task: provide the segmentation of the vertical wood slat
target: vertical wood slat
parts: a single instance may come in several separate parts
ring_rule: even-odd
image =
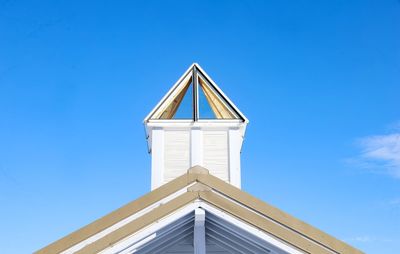
[[[224,181],[229,181],[228,156],[229,156],[228,141],[228,135],[227,131],[204,131],[203,134],[203,164],[205,168],[209,169],[210,173],[215,176],[220,178]]]
[[[164,131],[164,175],[163,177],[164,183],[168,182],[181,175],[185,173],[190,166],[190,135],[189,131],[181,131],[179,130],[175,131],[169,130]]]

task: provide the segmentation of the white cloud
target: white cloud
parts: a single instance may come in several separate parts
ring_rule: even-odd
[[[351,239],[350,240],[354,242],[370,242],[375,240],[375,239],[369,236],[358,236],[356,237],[355,237]]]
[[[361,148],[361,154],[356,160],[358,164],[365,168],[368,168],[375,171],[383,173],[387,173],[397,178],[400,178],[400,133],[396,132],[397,133],[393,133],[385,135],[378,135],[361,138],[358,142],[358,144]]]
[[[378,237],[374,237],[366,235],[364,236],[357,236],[352,238],[346,239],[345,240],[345,241],[352,242],[368,243],[371,242],[384,242],[388,243],[389,242],[393,242],[393,239],[387,238]]]

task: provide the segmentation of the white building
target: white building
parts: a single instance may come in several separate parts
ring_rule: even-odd
[[[169,253],[224,254],[311,253],[325,254],[338,253],[362,253],[362,252],[266,203],[241,190],[240,152],[248,120],[218,87],[198,64],[193,64],[170,90],[145,119],[148,148],[152,158],[152,167],[151,192],[36,252],[37,254],[52,253],[77,253],[84,254],[101,253],[108,254],[147,253],[156,254]]]

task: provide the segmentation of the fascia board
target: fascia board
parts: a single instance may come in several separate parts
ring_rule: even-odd
[[[200,174],[196,173],[187,173],[166,184],[165,184],[143,196],[110,213],[95,221],[56,241],[45,247],[35,252],[35,254],[60,253],[95,235],[119,222],[140,211],[172,195],[182,189],[194,183]]]
[[[239,120],[212,120],[208,121],[204,120],[200,121],[183,121],[185,120],[178,121],[172,120],[158,121],[154,121],[152,120],[147,123],[147,128],[148,126],[149,130],[152,128],[170,128],[168,127],[177,128],[181,127],[188,128],[199,128],[214,127],[235,128],[241,128],[246,124]]]
[[[235,203],[230,200],[223,197],[213,192],[201,192],[200,195],[201,200],[203,200],[242,220],[268,233],[292,246],[294,246],[299,249],[307,253],[330,254],[333,253],[324,247],[309,240],[303,237],[299,232],[295,232],[288,229],[251,211]]]
[[[212,196],[214,203],[237,209],[235,210],[225,210],[229,213],[237,212],[241,210],[249,212],[253,211],[250,220],[254,217],[255,211],[257,216],[266,216],[262,219],[270,218],[271,222],[296,234],[300,234],[311,241],[326,247],[339,253],[349,253],[360,254],[362,252],[319,230],[266,203],[207,173],[208,171],[201,167],[192,167],[187,173],[149,193],[119,209],[88,225],[36,252],[37,254],[52,253],[59,253],[126,218],[167,197],[196,181],[207,186],[218,193],[216,198]],[[206,201],[211,202],[209,195],[212,191],[195,191],[182,194],[193,193],[193,201],[200,196]],[[176,205],[173,207],[169,207],[171,212],[182,206]],[[148,215],[158,208],[155,208],[138,219]],[[166,203],[169,204],[179,198],[175,198]],[[219,203],[215,199],[224,201]],[[261,222],[257,220],[256,222],[264,223],[260,218]],[[81,252],[85,254],[90,252]],[[325,252],[316,252],[320,254]],[[141,229],[134,231],[129,232],[135,232]]]
[[[80,250],[75,253],[78,254],[88,254],[97,253],[104,250],[108,247],[115,244],[123,239],[144,228],[172,213],[178,209],[190,203],[195,201],[198,197],[198,193],[194,192],[186,192],[178,197],[164,204],[163,204],[146,214],[127,224],[113,232],[98,240],[86,246]]]
[[[278,240],[270,235],[262,231],[257,228],[250,225],[237,218],[234,217],[230,214],[211,205],[204,201],[201,201],[200,206],[209,213],[217,217],[221,220],[240,228],[241,230],[246,231],[248,235],[253,236],[251,240],[259,245],[262,245],[262,243],[259,239],[267,242],[272,246],[268,246],[268,248],[274,248],[280,249],[292,254],[304,254],[300,251],[283,242]],[[242,237],[247,238],[247,234]],[[274,253],[279,253],[276,249]],[[228,227],[230,226],[225,225]]]
[[[139,211],[134,213],[128,217],[118,222],[96,234],[82,241],[68,249],[62,252],[61,254],[67,254],[74,253],[79,250],[83,248],[83,247],[96,241],[108,234],[118,229],[132,221],[140,217],[162,204],[168,202],[176,197],[185,193],[188,187],[185,187],[174,193],[154,203]],[[195,183],[187,185],[191,186]]]
[[[239,189],[232,185],[227,183],[216,177],[209,174],[207,175],[199,175],[197,181],[211,188],[232,201],[243,205],[262,215],[291,230],[294,232],[298,232],[302,234],[306,237],[315,242],[330,249],[337,251],[338,253],[361,254],[361,251],[314,227],[263,201]]]
[[[187,215],[195,210],[199,206],[197,202],[191,203],[185,206],[171,214],[157,221],[151,225],[121,241],[121,242],[109,248],[104,250],[104,254],[121,253],[121,254],[130,253],[129,250],[139,248],[148,242],[142,242],[153,234],[164,228],[172,224],[181,218]]]
[[[152,129],[157,128],[162,128],[167,130],[170,128],[175,130],[179,129],[186,130],[192,128],[197,128],[205,130],[210,129],[216,130],[239,129],[242,137],[244,137],[246,129],[247,123],[237,119],[228,119],[206,120],[200,120],[196,121],[190,120],[168,120],[149,120],[146,124],[145,129],[147,144],[148,152],[151,153],[151,149],[152,143],[151,144],[152,135]]]

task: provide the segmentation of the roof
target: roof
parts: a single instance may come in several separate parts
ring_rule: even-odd
[[[120,242],[153,226],[169,216],[179,224],[182,230],[168,231],[168,227],[163,227],[164,232],[183,232],[190,233],[191,229],[184,227],[194,219],[187,213],[181,216],[170,216],[178,211],[183,211],[187,206],[198,207],[199,202],[206,211],[218,210],[235,219],[237,223],[249,226],[268,236],[275,241],[287,245],[301,253],[316,253],[320,254],[337,253],[345,253],[354,254],[362,252],[343,242],[296,218],[219,179],[209,174],[207,169],[197,166],[188,170],[187,173],[135,200],[103,217],[84,227],[60,239],[36,252],[36,254],[55,253],[98,253],[119,244]],[[209,234],[218,243],[218,238],[215,234],[222,230],[226,234],[234,235],[235,228],[231,226],[224,226],[218,216],[210,215],[208,224],[210,228]],[[150,249],[157,243],[151,242],[144,247]],[[186,239],[187,235],[182,235],[182,239]],[[162,231],[159,235],[163,235]]]

